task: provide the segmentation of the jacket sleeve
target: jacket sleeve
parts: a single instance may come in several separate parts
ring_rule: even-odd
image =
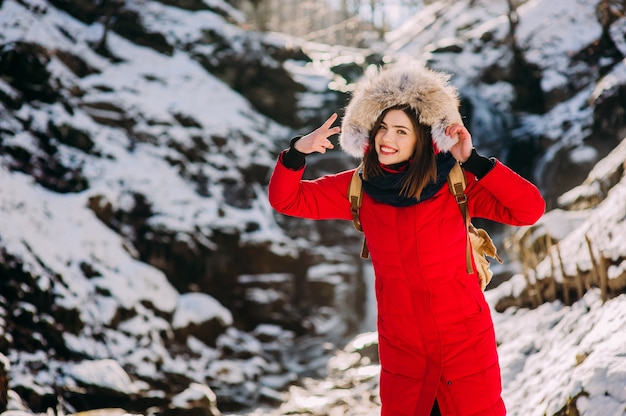
[[[269,183],[268,194],[270,204],[277,211],[286,215],[316,220],[327,219],[337,219],[352,220],[352,216],[348,196],[348,188],[354,170],[342,172],[334,175],[323,176],[315,180],[302,180],[304,167],[294,170],[287,168],[282,162],[282,153],[276,164]]]
[[[531,225],[537,222],[545,212],[545,201],[536,186],[516,173],[497,160],[495,166],[484,177],[477,181],[473,175],[469,175],[467,193],[469,210],[472,217],[483,218],[505,224],[517,226],[524,226]]]

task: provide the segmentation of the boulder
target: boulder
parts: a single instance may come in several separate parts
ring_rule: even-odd
[[[30,101],[39,100],[50,104],[60,98],[59,87],[47,68],[51,58],[49,51],[44,47],[37,44],[26,42],[5,43],[0,49],[0,75],[5,79],[10,80],[10,85],[20,91],[25,101]]]
[[[191,383],[187,389],[173,397],[170,406],[161,413],[162,416],[221,416],[222,414],[217,406],[217,397],[210,387],[197,383]]]
[[[193,336],[207,344],[214,346],[219,335],[225,331],[233,322],[232,314],[214,298],[209,295],[202,293],[188,293],[180,295],[178,302],[172,321],[172,326],[176,337],[182,344],[189,336]]]

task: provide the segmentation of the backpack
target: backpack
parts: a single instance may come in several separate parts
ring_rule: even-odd
[[[484,290],[491,280],[493,273],[490,269],[490,264],[486,256],[493,258],[502,264],[502,260],[497,253],[497,249],[489,235],[484,229],[476,228],[471,222],[467,206],[467,195],[465,194],[466,178],[459,164],[455,163],[448,176],[449,191],[454,195],[466,225],[466,269],[468,274],[474,273],[472,262],[472,257],[477,268],[477,273],[481,290]],[[360,167],[355,170],[351,180],[348,192],[348,198],[350,202],[354,228],[358,231],[362,232],[359,213],[362,202],[362,180],[359,174]],[[369,258],[369,251],[364,237],[361,252],[361,258],[365,259]]]

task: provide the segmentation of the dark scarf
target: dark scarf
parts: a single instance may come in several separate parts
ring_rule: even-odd
[[[398,207],[404,207],[414,205],[435,195],[447,182],[447,178],[450,171],[456,162],[450,153],[439,153],[435,156],[436,160],[437,177],[435,182],[431,182],[425,186],[420,195],[419,199],[412,197],[407,197],[400,194],[401,188],[409,169],[398,170],[397,172],[390,172],[383,169],[383,174],[363,181],[363,189],[370,197],[376,201]]]

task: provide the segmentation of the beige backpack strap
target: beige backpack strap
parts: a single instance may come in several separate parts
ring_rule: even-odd
[[[354,228],[358,231],[362,231],[361,223],[360,222],[359,211],[362,204],[362,180],[359,174],[360,166],[354,172],[350,184],[348,194],[348,198],[350,202]]]
[[[363,168],[361,164],[354,172],[350,184],[348,192],[348,199],[350,202],[354,228],[358,231],[362,232],[362,229],[360,221],[360,210],[362,203],[362,180],[358,172]],[[360,257],[364,259],[369,258],[369,252],[365,238],[364,237]]]
[[[466,183],[465,175],[457,161],[448,175],[448,182],[451,193],[453,194],[459,207],[465,222],[466,230],[466,269],[468,274],[473,274],[472,257],[469,232],[470,218],[467,203],[467,197],[465,193]]]

